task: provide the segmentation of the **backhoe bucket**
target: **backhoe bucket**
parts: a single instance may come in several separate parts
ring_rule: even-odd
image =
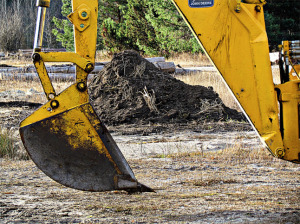
[[[66,186],[81,190],[94,191],[125,190],[130,192],[139,191],[153,191],[153,190],[137,182],[137,181],[129,165],[111,136],[96,114],[90,103],[85,103],[70,109],[63,109],[69,105],[59,105],[60,109],[51,110],[49,106],[51,102],[48,102],[21,123],[20,134],[24,145],[31,158],[44,173],[56,181]],[[74,85],[57,97],[57,102],[63,103],[66,97],[74,89]],[[31,121],[38,120],[34,122]]]

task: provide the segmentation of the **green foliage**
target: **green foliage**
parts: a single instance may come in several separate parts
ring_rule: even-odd
[[[147,20],[151,22],[156,34],[156,40],[159,46],[160,51],[166,52],[160,54],[164,54],[168,55],[173,52],[190,52],[194,53],[200,51],[200,47],[197,41],[194,37],[186,24],[179,13],[177,11],[173,3],[167,0],[161,0],[159,1],[153,0],[151,1],[147,1],[149,5],[148,13],[146,15]]]
[[[102,44],[103,48],[108,50],[112,52],[120,51],[126,49],[133,48],[132,44],[132,40],[131,40],[126,37],[125,30],[126,30],[125,15],[127,8],[127,0],[120,0],[110,1],[104,0],[99,3],[99,19],[98,24],[100,32],[99,32],[102,38]]]
[[[265,14],[266,28],[269,40],[271,50],[276,48],[280,44],[282,40],[300,40],[299,22],[300,6],[300,0],[291,0],[287,1],[277,0],[268,0],[265,9]]]
[[[159,55],[168,56],[173,53],[188,52],[196,53],[200,51],[200,47],[196,40],[170,0],[99,0],[98,39],[98,49],[105,49],[111,52],[116,52],[128,49],[133,49],[142,52],[147,55]],[[299,0],[291,0],[287,1],[277,0],[268,0],[268,3],[265,7],[265,14],[267,31],[271,48],[274,49],[283,40],[289,40],[300,39],[299,27]],[[54,18],[53,21],[57,27],[52,31],[60,43],[69,50],[73,50],[73,32],[71,23],[67,20]],[[62,14],[65,16],[71,12],[71,0],[63,0]]]
[[[103,9],[100,13],[109,11],[111,15],[103,14],[104,18],[103,22],[101,25],[104,45],[112,52],[127,49],[133,49],[142,52],[147,55],[161,55],[168,56],[174,52],[191,52],[195,53],[200,51],[200,47],[196,40],[192,35],[187,26],[177,11],[174,5],[168,0],[125,0],[121,1],[103,1]],[[111,7],[111,5],[115,5],[114,10],[104,10]]]
[[[174,52],[200,52],[200,47],[196,40],[192,35],[187,26],[177,11],[174,5],[168,0],[103,0],[99,2],[99,11],[98,28],[99,30],[98,49],[106,49],[113,53],[127,49],[133,49],[141,52],[147,55],[161,55],[168,56]],[[73,40],[72,27],[69,21],[55,18],[53,20],[56,26],[53,32],[59,42],[70,51],[73,45]],[[63,0],[62,14],[67,15],[71,12],[70,0]]]
[[[67,50],[74,51],[74,44],[73,29],[73,25],[66,19],[59,19],[55,17],[52,20],[55,25],[56,28],[52,30],[52,32],[55,36],[57,41],[61,43],[61,45],[67,49]],[[62,0],[63,4],[61,11],[62,15],[66,17],[66,16],[70,14],[72,10],[71,4],[71,0]]]

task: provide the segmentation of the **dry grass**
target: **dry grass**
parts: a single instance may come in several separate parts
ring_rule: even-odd
[[[22,67],[28,66],[33,64],[31,59],[29,58],[15,59],[17,58],[8,58],[10,59],[2,60],[0,61],[0,65],[4,65]]]
[[[180,159],[172,159],[168,160],[160,159],[158,160],[136,160],[128,161],[135,164],[133,170],[140,182],[155,189],[157,193],[129,194],[122,192],[106,192],[100,193],[79,191],[61,186],[44,175],[29,161],[25,162],[2,160],[3,177],[1,182],[2,202],[2,222],[54,223],[52,222],[79,223],[289,223],[299,223],[299,183],[298,179],[299,173],[296,166],[284,169],[276,169],[274,163],[270,164],[262,163],[232,166],[207,160],[201,165],[196,159],[188,161]]]
[[[28,160],[29,158],[28,154],[26,153],[24,148],[14,134],[14,132],[11,128],[11,130],[4,129],[0,127],[0,158],[3,158],[15,160]]]
[[[213,87],[214,91],[218,93],[224,104],[229,107],[237,110],[241,110],[240,109],[234,98],[232,94],[217,72],[203,72],[199,71],[199,72],[190,73],[182,75],[176,75],[175,77],[180,80],[188,84],[193,85],[199,85],[208,87],[209,86]]]
[[[182,67],[189,67],[206,66],[210,66],[212,65],[210,61],[205,54],[200,54],[202,53],[197,54],[181,53],[182,54],[178,54],[174,55],[167,59],[167,61],[172,62],[174,62],[176,66],[177,65],[179,64]]]
[[[104,62],[111,61],[113,56],[113,55],[108,52],[104,50],[100,50],[102,51],[96,51],[96,55],[95,60],[97,62]]]
[[[43,91],[42,87],[39,81],[31,81],[25,80],[27,81],[19,80],[0,80],[0,92],[5,91],[11,90],[15,89],[23,91],[27,91],[28,89],[33,88],[38,91],[41,92]]]
[[[237,110],[240,111],[240,108],[233,95],[218,73],[216,72],[204,72],[198,71],[200,72],[196,72],[180,75],[176,75],[175,77],[180,80],[188,84],[193,85],[199,85],[208,87],[209,86],[213,87],[214,91],[218,93],[224,104],[229,107]],[[279,69],[276,65],[276,67],[272,67],[273,79],[273,80],[275,84],[279,84],[280,82],[280,78]]]
[[[263,148],[249,148],[243,147],[243,141],[241,140],[234,145],[229,146],[224,149],[215,151],[205,151],[201,150],[197,151],[184,150],[184,152],[175,153],[167,154],[159,156],[159,155],[154,158],[169,158],[185,160],[192,160],[196,159],[200,162],[206,160],[219,162],[225,164],[243,164],[250,163],[263,162],[270,161],[268,162],[279,161],[274,157],[273,157],[267,149]]]
[[[19,99],[17,100],[27,100],[31,102],[41,103],[45,103],[47,100],[44,94],[43,93],[43,89],[41,84],[39,80],[34,81],[26,80],[0,80],[0,92],[9,91],[22,91],[26,93],[21,96],[17,96],[15,97]],[[57,80],[58,81],[53,81],[52,83],[57,94],[64,90],[65,89],[72,84],[72,82],[68,82]],[[33,89],[38,92],[36,93],[29,93],[31,89]]]
[[[0,156],[1,158],[5,157],[9,158],[13,158],[15,157],[15,153],[14,142],[11,136],[11,133],[7,131],[2,131],[0,128]]]

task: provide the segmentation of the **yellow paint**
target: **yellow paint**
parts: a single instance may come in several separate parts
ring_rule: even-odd
[[[59,103],[59,107],[55,109],[52,109],[50,105],[50,101],[49,101],[27,118],[20,124],[20,128],[21,127],[43,120],[46,119],[63,112],[79,106],[88,103],[89,99],[88,96],[87,91],[83,92],[78,91],[76,84],[74,84],[68,88],[53,99],[57,100]]]
[[[39,53],[41,57],[44,62],[70,62],[74,63],[78,66],[83,69],[85,69],[88,63],[90,63],[92,62],[83,57],[73,52],[39,52]]]
[[[282,158],[286,160],[292,161],[297,159],[300,152],[300,141],[299,136],[300,138],[299,127],[299,116],[300,94],[300,80],[295,80],[293,81],[287,82],[283,84],[275,86],[280,90],[279,100],[282,104],[283,132],[284,133],[283,137],[285,156]]]
[[[188,1],[176,0],[172,0],[175,5],[189,26],[208,56],[223,78],[253,125],[266,144],[271,153],[275,156],[277,148],[283,148],[287,151],[293,151],[293,153],[286,153],[283,159],[291,161],[299,159],[297,155],[300,151],[299,145],[292,149],[288,149],[286,145],[286,141],[283,141],[281,134],[278,113],[279,115],[277,96],[273,82],[269,56],[269,52],[267,35],[265,29],[263,6],[265,1],[248,0],[244,3],[238,0],[215,0],[213,7],[197,8],[192,8],[188,5]],[[293,131],[298,125],[298,121],[294,126]],[[298,117],[298,112],[292,116]],[[294,107],[293,112],[297,112]]]
[[[297,65],[292,65],[292,68],[289,74],[290,80],[299,80],[300,78],[299,79],[300,75],[300,64],[295,64]]]
[[[84,70],[95,62],[96,45],[97,35],[97,27],[98,5],[98,0],[73,0],[72,3],[73,12],[69,16],[70,21],[73,22],[74,26],[75,52],[52,52],[48,53],[40,52],[35,52],[42,58],[34,62],[34,64],[38,73],[45,93],[48,100],[51,100],[51,95],[56,95],[55,91],[49,78],[44,62],[72,62],[76,64],[76,82],[82,82],[86,84],[88,72]],[[84,29],[80,27],[83,23]],[[88,98],[87,96],[83,98]]]
[[[89,148],[93,149],[96,148],[100,154],[104,154],[110,161],[114,166],[117,172],[121,173],[119,169],[113,160],[107,149],[99,136],[92,123],[101,122],[98,120],[94,121],[94,118],[89,116],[89,111],[85,110],[91,110],[90,104],[86,104],[81,107],[77,107],[63,113],[61,118],[51,118],[51,133],[57,134],[64,133],[63,137],[67,139],[68,143],[73,146],[73,150],[80,150]]]
[[[50,94],[54,95],[54,96],[56,95],[55,91],[51,82],[48,74],[43,60],[42,59],[33,63],[39,76],[39,78],[41,82],[44,92],[45,93],[48,100],[50,100]]]

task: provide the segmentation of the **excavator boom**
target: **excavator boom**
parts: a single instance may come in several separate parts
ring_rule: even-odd
[[[175,5],[187,23],[207,55],[222,77],[239,103],[245,114],[273,156],[293,162],[300,163],[299,116],[299,103],[300,99],[299,88],[300,81],[298,77],[291,81],[288,77],[285,83],[274,86],[269,55],[269,47],[264,18],[263,6],[267,2],[263,0],[190,0],[186,1],[178,0],[172,0]]]
[[[131,192],[138,191],[154,191],[137,181],[129,165],[104,125],[98,117],[89,101],[87,89],[87,76],[94,69],[97,31],[98,0],[72,0],[72,12],[68,17],[74,26],[75,52],[58,52],[46,53],[42,52],[42,40],[46,9],[50,6],[50,0],[37,0],[38,14],[34,46],[33,61],[45,92],[48,102],[23,121],[20,125],[20,135],[27,151],[37,166],[49,176],[60,183],[76,189],[93,191],[124,190]],[[300,163],[299,120],[300,112],[299,73],[292,78],[288,71],[282,74],[282,84],[274,85],[271,71],[267,36],[265,26],[263,8],[265,0],[172,0],[176,7],[183,17],[211,61],[225,81],[253,126],[273,156],[293,162]],[[57,94],[50,80],[44,62],[57,62],[59,61],[76,63],[76,82],[61,93]],[[294,47],[289,55],[298,54]]]

